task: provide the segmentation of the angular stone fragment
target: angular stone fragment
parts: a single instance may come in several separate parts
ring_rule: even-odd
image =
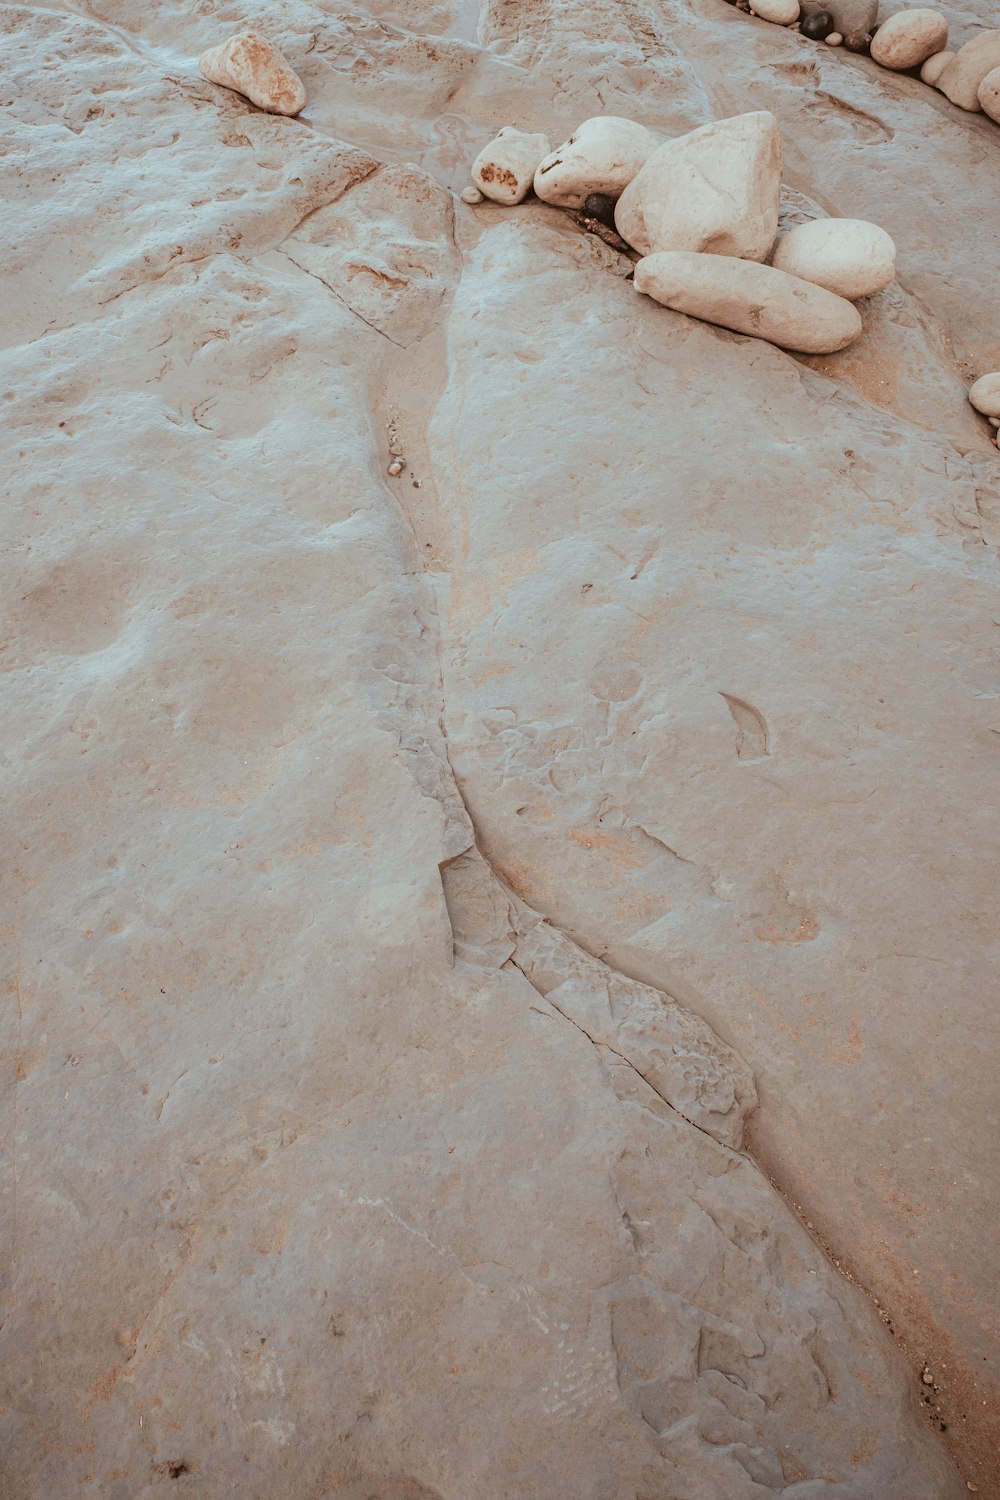
[[[304,86],[280,50],[264,36],[254,31],[237,33],[223,44],[207,49],[199,59],[200,71],[207,80],[240,93],[260,108],[269,112],[290,116],[298,114],[305,106],[307,98]]]
[[[920,79],[931,86],[936,85],[944,69],[956,54],[952,51],[944,50],[933,54],[922,65],[920,71]]]
[[[830,218],[797,225],[779,240],[772,261],[774,267],[822,287],[850,301],[872,295],[884,288],[894,277],[896,247],[891,237],[878,226],[863,220]]]
[[[979,103],[983,111],[992,119],[1000,124],[1000,65],[986,75],[980,84],[977,93]]]
[[[580,209],[590,194],[598,193],[618,197],[662,143],[660,138],[635,121],[613,116],[601,116],[585,120],[567,141],[545,157],[534,175],[534,189],[537,196],[545,201],[562,207]]]
[[[506,205],[521,203],[531,189],[538,163],[549,153],[549,142],[544,135],[523,132],[512,125],[501,128],[496,138],[483,148],[473,163],[471,173],[473,182],[488,199]]]
[[[851,303],[825,289],[780,270],[733,257],[682,252],[658,252],[643,259],[636,266],[634,284],[637,290],[670,308],[744,334],[765,339],[787,349],[805,353],[828,353],[847,347],[862,331],[861,317]]]
[[[712,123],[660,146],[623,193],[616,208],[616,227],[624,239],[644,256],[656,251],[696,251],[761,261],[769,254],[776,234],[782,157],[780,132],[775,117],[765,110]]]
[[[945,48],[948,34],[948,22],[939,11],[925,7],[896,12],[878,30],[871,42],[871,57],[882,66],[894,70],[905,70],[918,66],[931,56]]]
[[[1000,418],[1000,371],[986,373],[977,380],[970,389],[968,399],[976,410],[990,418]]]
[[[752,0],[751,8],[753,13],[762,18],[776,24],[785,25],[792,25],[799,17],[800,11],[799,0]]]
[[[981,107],[977,91],[988,74],[1000,66],[1000,30],[984,30],[962,46],[940,75],[937,86],[951,102],[968,111],[976,113]]]

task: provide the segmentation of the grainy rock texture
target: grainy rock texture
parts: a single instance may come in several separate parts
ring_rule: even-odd
[[[757,111],[710,124],[660,146],[628,186],[617,203],[615,221],[619,234],[642,255],[655,251],[692,251],[762,260],[770,253],[777,226],[782,156],[780,131],[776,119],[768,111]]]
[[[992,126],[918,83],[713,6],[649,0],[361,0],[345,8],[299,0],[209,6],[53,3],[5,9],[0,37],[8,255],[0,392],[4,415],[4,774],[0,1488],[5,1500],[668,1500],[949,1500],[996,1485],[996,818],[998,454],[966,394],[976,374],[1000,367],[997,327],[983,312],[984,268],[996,264]],[[556,142],[598,111],[636,120],[663,137],[760,107],[775,113],[786,141],[782,227],[824,211],[879,221],[899,244],[899,272],[846,352],[803,360],[655,306],[627,283],[633,265],[546,203],[467,206],[457,200],[479,148],[509,121]],[[201,79],[194,59],[233,29],[262,29],[300,69],[310,106],[283,119]]]

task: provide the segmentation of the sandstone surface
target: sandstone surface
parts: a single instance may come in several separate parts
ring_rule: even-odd
[[[896,248],[890,236],[878,226],[865,221],[849,219],[819,219],[796,226],[778,240],[772,259],[772,266],[813,283],[850,300],[871,296],[885,288],[894,277]]]
[[[307,102],[305,90],[300,80],[280,50],[266,37],[257,32],[247,31],[238,34],[223,43],[204,51],[198,61],[201,74],[209,81],[234,90],[268,112],[292,116],[301,112]]]
[[[4,1045],[0,1108],[0,1493],[12,1500],[221,1500],[763,1500],[948,1500],[997,1493],[996,820],[998,455],[966,392],[1000,357],[982,278],[998,255],[989,120],[955,110],[925,87],[715,6],[668,0],[385,0],[228,6],[224,28],[263,28],[301,70],[308,112],[282,119],[202,80],[193,60],[220,40],[219,11],[174,0],[8,6],[0,36],[7,236],[3,364]],[[800,359],[656,307],[627,284],[633,265],[548,204],[467,207],[459,199],[478,149],[509,120],[559,141],[600,110],[669,138],[758,107],[776,115],[785,138],[784,226],[827,212],[873,219],[899,244],[899,271],[847,351]],[[986,0],[970,0],[962,24],[990,24]]]
[[[776,231],[781,174],[781,134],[776,120],[769,112],[759,111],[705,125],[689,134],[665,143],[655,152],[619,198],[615,218],[619,234],[643,256],[654,251],[692,251],[762,260],[770,253]]]
[[[635,270],[635,288],[667,307],[731,330],[765,339],[779,346],[804,353],[823,354],[841,350],[861,335],[861,318],[851,303],[817,285],[784,271],[734,257],[683,252],[656,252],[640,261]]]
[[[948,20],[941,11],[928,7],[901,10],[888,18],[880,27],[871,42],[871,57],[881,65],[889,69],[904,70],[919,66],[931,56],[945,49],[948,36]]]
[[[534,188],[538,197],[557,206],[580,209],[591,194],[602,194],[617,198],[661,144],[661,139],[636,121],[610,116],[599,116],[584,121],[567,141],[543,159],[535,173]]]
[[[981,109],[978,91],[985,78],[1000,65],[1000,30],[982,30],[962,46],[939,76],[937,86],[951,102],[968,111],[974,112]]]

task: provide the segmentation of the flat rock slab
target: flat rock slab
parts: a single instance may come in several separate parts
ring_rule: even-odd
[[[330,8],[286,0],[280,25],[311,101],[308,121],[266,114],[201,79],[192,60],[219,41],[219,19],[179,1],[106,0],[100,21],[57,9],[16,10],[1,40],[10,231],[1,395],[9,444],[3,581],[5,769],[1,1488],[19,1500],[161,1500],[163,1493],[378,1500],[757,1499],[950,1500],[987,1485],[995,1370],[994,932],[983,875],[994,832],[996,452],[966,393],[1000,358],[980,305],[993,221],[983,209],[982,117],[962,116],[920,85],[825,55],[803,76],[801,39],[735,15],[657,14],[607,1]],[[900,247],[899,279],[875,301],[864,337],[821,368],[645,305],[626,281],[633,266],[548,205],[460,205],[474,155],[506,119],[559,142],[599,108],[671,137],[738,110],[773,109],[801,204],[883,222]]]

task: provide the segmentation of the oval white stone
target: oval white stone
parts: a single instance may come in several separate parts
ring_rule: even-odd
[[[662,143],[662,139],[637,122],[616,116],[592,117],[583,122],[566,142],[544,157],[535,172],[533,189],[540,199],[562,207],[580,209],[590,194],[597,193],[618,197]]]
[[[857,219],[821,219],[795,226],[778,241],[772,261],[774,267],[813,283],[850,300],[873,295],[884,288],[894,277],[896,248],[892,238],[877,225]]]
[[[781,139],[776,118],[763,110],[716,122],[661,145],[620,196],[614,217],[619,234],[642,255],[657,250],[687,250],[765,260],[776,235],[781,167]]]
[[[783,25],[790,25],[799,19],[800,9],[799,0],[752,0],[752,10],[758,16],[773,23]]]
[[[830,353],[845,347],[859,336],[862,330],[861,316],[850,302],[818,286],[771,267],[735,257],[684,252],[658,252],[641,259],[635,269],[634,287],[667,307],[744,334],[762,338],[787,349],[805,353]]]
[[[521,203],[531,189],[538,164],[550,152],[549,142],[544,135],[523,132],[514,126],[505,126],[491,142],[479,153],[472,166],[471,175],[474,183],[488,199],[506,205]]]
[[[969,390],[968,399],[975,409],[989,418],[1000,418],[1000,371],[986,373],[978,379]]]
[[[879,64],[889,69],[904,70],[918,66],[929,57],[945,48],[948,34],[948,22],[939,11],[926,7],[898,11],[886,20],[872,39],[871,56]]]
[[[951,102],[968,111],[977,111],[981,108],[978,96],[979,87],[990,72],[1000,66],[1000,30],[988,30],[979,33],[961,47],[941,74],[937,85]]]

